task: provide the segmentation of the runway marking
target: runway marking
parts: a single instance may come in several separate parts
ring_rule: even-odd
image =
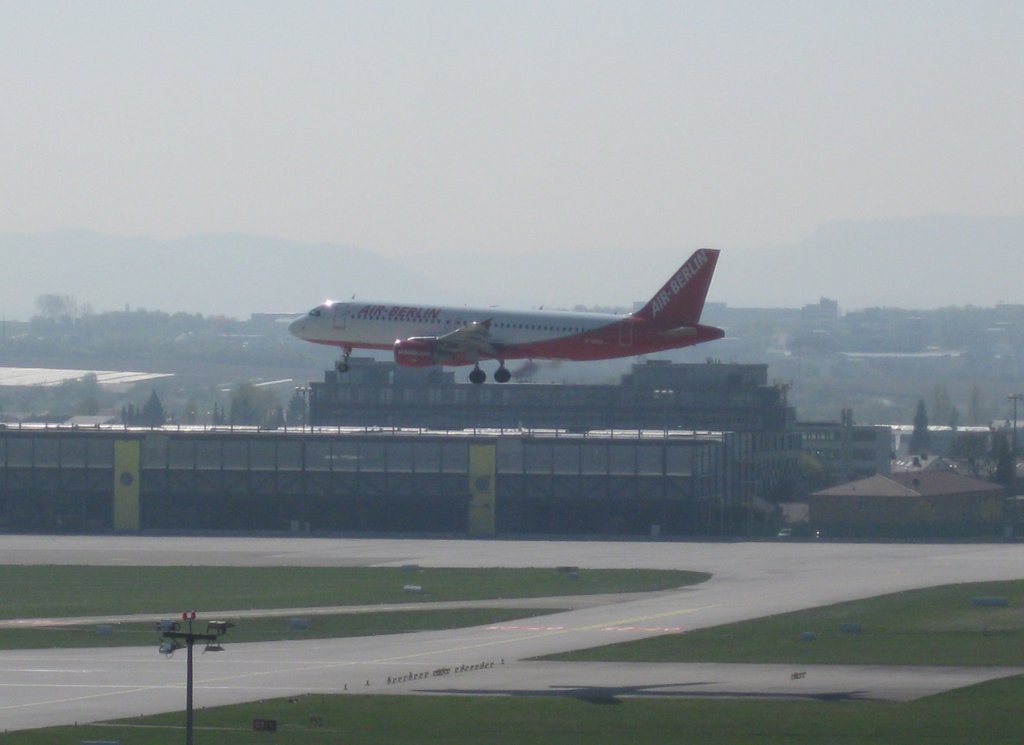
[[[685,627],[677,626],[672,627],[666,626],[662,627],[656,626],[649,627],[637,626],[608,626],[597,630],[608,632],[632,632],[655,633],[681,633]],[[488,627],[487,631],[552,631],[573,630],[569,627],[559,626],[536,626],[514,625],[497,625]]]
[[[3,672],[18,673],[74,673],[81,674],[104,673],[105,669],[91,669],[69,668],[7,668]]]
[[[179,690],[183,687],[180,683],[176,685],[152,685],[128,687],[86,695],[40,701],[29,702],[0,706],[0,711],[19,709],[24,709],[42,706],[49,706],[57,704],[65,704],[82,701],[105,698],[133,693],[142,693],[162,689]],[[52,688],[57,687],[77,687],[75,686],[57,686],[53,685],[45,686],[39,686]],[[96,685],[83,685],[81,687],[95,688]],[[5,687],[22,687],[15,684]]]
[[[290,674],[346,667],[354,668],[364,665],[382,665],[428,657],[434,657],[518,642],[538,635],[553,636],[576,632],[596,631],[630,625],[665,617],[684,615],[719,607],[720,603],[681,610],[674,610],[578,627],[560,627],[549,630],[545,627],[537,627],[541,630],[502,639],[494,639],[451,647],[371,660],[351,660],[305,665],[289,669]],[[184,686],[178,684],[157,684],[120,688],[80,696],[0,706],[0,711],[46,706],[119,696],[158,690],[179,690]],[[197,688],[206,687],[228,689],[240,686],[225,686],[226,682],[281,674],[281,670],[264,670],[259,672],[223,674],[196,682]]]
[[[74,689],[79,688],[91,688],[139,690],[143,690],[141,686],[124,684],[108,683],[81,683],[77,684],[71,683],[6,683],[0,684],[0,688],[45,688],[49,689],[66,688]],[[167,687],[169,686],[147,686],[146,689]]]
[[[635,624],[678,615],[683,615],[719,607],[722,604],[714,604],[683,610],[674,610],[623,619],[616,621],[597,624],[580,628],[579,631],[588,631],[619,627],[626,624]]]
[[[518,636],[503,640],[487,641],[451,648],[411,654],[393,658],[384,658],[363,664],[383,664],[397,660],[405,660],[442,654],[451,654],[464,651],[518,642],[539,635],[547,635],[552,636],[575,632],[596,631],[613,627],[619,624],[627,624],[667,617],[688,614],[719,607],[720,603],[683,610],[675,610],[623,619],[615,622],[604,622],[576,628],[568,627],[557,630],[535,632],[522,636]]]
[[[553,636],[576,632],[596,631],[613,628],[620,624],[630,624],[662,618],[689,614],[720,607],[721,603],[681,610],[674,610],[600,623],[579,627],[562,627],[555,630],[542,630],[504,639],[490,640],[390,657],[367,660],[353,660],[312,664],[288,669],[291,674],[336,668],[392,664],[427,657],[435,657],[519,642],[539,635]],[[209,679],[204,684],[214,684],[232,680],[278,674],[279,670],[237,674],[237,673]]]

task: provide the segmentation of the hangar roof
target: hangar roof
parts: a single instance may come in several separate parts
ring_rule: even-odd
[[[95,374],[99,385],[129,384],[171,376],[167,373],[138,372],[128,371],[85,370],[37,368],[0,367],[0,386],[55,386],[65,382],[82,379],[90,374]]]

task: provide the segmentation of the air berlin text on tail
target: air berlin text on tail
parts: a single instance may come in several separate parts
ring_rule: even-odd
[[[652,317],[657,316],[658,312],[666,307],[674,296],[680,293],[688,282],[709,261],[705,250],[699,250],[693,256],[672,278],[666,286],[667,290],[662,290],[655,299],[652,308]]]

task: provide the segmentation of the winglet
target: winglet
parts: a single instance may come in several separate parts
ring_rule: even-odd
[[[665,327],[675,327],[699,322],[719,253],[718,249],[699,249],[688,259],[672,277],[635,316],[658,324]]]

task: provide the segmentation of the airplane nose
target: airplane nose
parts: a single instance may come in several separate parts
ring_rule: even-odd
[[[305,339],[306,316],[299,316],[290,323],[288,329],[291,334],[301,339]]]

